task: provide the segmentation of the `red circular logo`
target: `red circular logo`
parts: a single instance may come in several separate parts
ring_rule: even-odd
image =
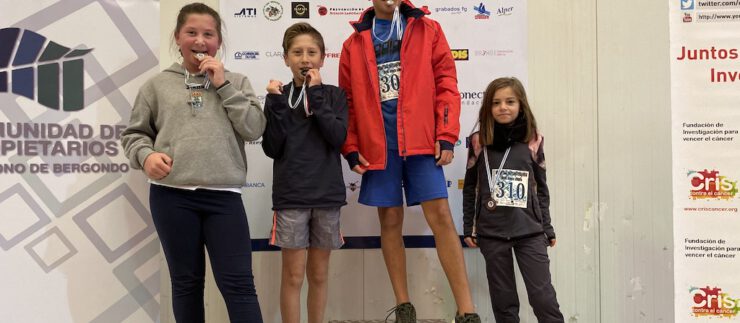
[[[321,16],[323,16],[327,14],[328,12],[327,8],[323,6],[319,6],[319,7],[318,11]]]

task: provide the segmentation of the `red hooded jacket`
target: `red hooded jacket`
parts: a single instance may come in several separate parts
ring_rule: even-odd
[[[438,22],[425,17],[428,12],[413,6],[408,0],[401,2],[400,11],[407,23],[402,39],[401,52],[401,73],[397,115],[398,148],[400,156],[421,155],[434,155],[436,142],[442,140],[453,144],[458,140],[460,107],[460,95],[458,90],[455,63],[445,36]],[[368,8],[361,16],[359,20],[351,23],[355,31],[343,44],[339,67],[339,86],[346,92],[349,109],[349,122],[347,138],[342,149],[344,156],[358,151],[369,163],[368,170],[381,170],[386,168],[386,143],[381,106],[377,66],[371,28],[375,13],[373,8]]]

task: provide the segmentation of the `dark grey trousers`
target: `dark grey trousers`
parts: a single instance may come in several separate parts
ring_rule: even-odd
[[[564,322],[563,316],[559,309],[555,291],[551,281],[547,248],[550,241],[542,234],[531,237],[513,240],[478,238],[478,244],[485,259],[491,301],[494,314],[497,323],[519,322],[519,311],[520,305],[517,292],[513,261],[513,255],[516,255],[516,259],[525,284],[529,301],[539,322],[544,323],[556,323]]]

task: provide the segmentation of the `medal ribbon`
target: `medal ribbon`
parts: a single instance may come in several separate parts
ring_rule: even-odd
[[[395,26],[396,33],[398,40],[402,40],[403,33],[403,29],[400,20],[401,18],[399,12],[399,8],[400,7],[396,6],[393,16],[391,24],[389,30],[388,37],[384,40],[377,36],[375,29],[375,25],[376,17],[373,18],[372,29],[372,34],[377,41],[384,43],[391,39],[393,32]]]
[[[492,169],[490,169],[488,158],[487,152],[488,150],[487,146],[484,150],[484,157],[486,169],[486,173],[489,186],[489,190],[491,195],[491,199],[494,200],[495,184],[497,184],[504,164],[507,158],[510,151],[511,147],[507,148],[507,149],[502,160],[495,177],[493,180],[491,175]]]
[[[294,104],[293,101],[294,85],[292,84],[290,85],[289,100],[288,104],[291,109],[297,108],[302,100],[303,100],[304,109],[306,113],[306,117],[311,116],[313,113],[309,111],[306,90],[306,81],[302,85],[301,91]]]

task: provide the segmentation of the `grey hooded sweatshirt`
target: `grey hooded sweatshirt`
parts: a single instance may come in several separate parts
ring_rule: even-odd
[[[170,174],[157,182],[166,185],[197,185],[228,188],[238,188],[246,183],[247,162],[244,147],[245,141],[257,140],[265,130],[266,118],[246,76],[226,71],[225,78],[230,82],[218,89],[214,86],[202,90],[203,108],[195,109],[189,103],[190,93],[185,84],[185,71],[180,64],[176,63],[148,81],[141,87],[132,111],[129,125],[123,133],[121,139],[125,154],[133,169],[142,169],[146,158],[153,152],[161,152],[171,157],[173,161]],[[189,82],[203,83],[205,77],[191,75]]]

